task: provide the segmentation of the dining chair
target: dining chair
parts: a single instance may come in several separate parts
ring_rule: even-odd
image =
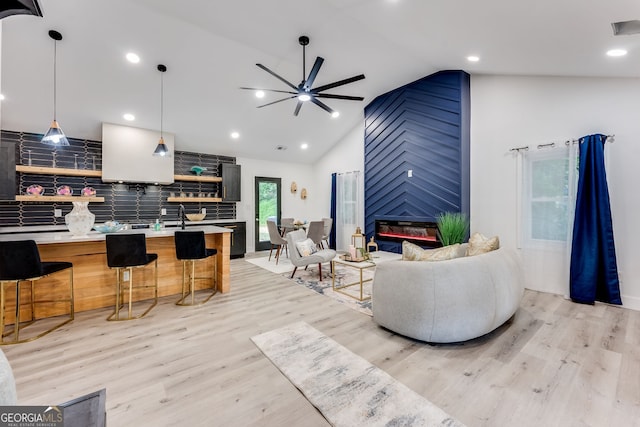
[[[333,219],[331,218],[322,218],[322,220],[324,224],[324,228],[323,232],[322,241],[327,243],[326,244],[327,248],[330,248],[330,243],[329,241],[331,232],[333,225]]]
[[[276,248],[276,252],[275,257],[277,266],[280,254],[282,251],[283,246],[287,252],[288,257],[287,241],[282,237],[278,231],[277,224],[273,221],[267,221],[267,226],[269,234],[271,246],[269,257],[269,261],[270,261],[273,249]]]
[[[307,237],[311,239],[318,248],[322,249],[322,243],[324,231],[324,221],[311,221],[308,228],[307,233]]]
[[[284,236],[289,232],[294,230],[295,229],[294,222],[294,218],[281,218],[281,235]]]

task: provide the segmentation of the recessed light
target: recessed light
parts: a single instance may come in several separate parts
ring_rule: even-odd
[[[139,63],[140,61],[140,57],[136,54],[132,52],[130,52],[126,54],[126,58],[129,62],[134,63]]]
[[[298,100],[303,101],[301,102],[306,102],[310,100],[312,98],[307,94],[301,94],[298,96]]]
[[[135,120],[135,116],[133,114],[127,113],[123,115],[123,118],[128,121],[132,121]]]
[[[261,90],[257,90],[255,93],[255,96],[258,98],[263,98],[265,96],[265,92]]]
[[[0,94],[0,101],[5,99],[5,96],[2,94]]]
[[[477,62],[481,59],[479,57],[474,55],[470,55],[469,57],[468,55],[466,59],[470,62]]]
[[[338,111],[334,111],[331,113],[331,117],[333,118],[337,118],[341,115],[340,114]]]
[[[624,49],[612,49],[606,52],[607,55],[613,57],[618,57],[625,56],[627,53],[628,52]]]
[[[238,139],[240,135],[238,132],[234,131],[235,132],[231,132],[230,137],[234,139]]]
[[[308,144],[306,143],[302,143],[300,146],[301,149],[306,150],[308,148]]]

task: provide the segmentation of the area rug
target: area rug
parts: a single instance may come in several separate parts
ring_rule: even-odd
[[[331,425],[340,427],[371,426],[405,427],[434,426],[463,427],[461,423],[430,402],[367,361],[347,349],[304,322],[298,322],[288,326],[255,336],[250,338],[262,352],[322,414]]]
[[[246,262],[247,261],[259,267],[277,274],[281,274],[285,272],[291,272],[294,268],[288,258],[283,254],[280,258],[277,265],[275,259],[275,251],[270,260],[268,256],[264,256],[251,258],[246,258]]]
[[[360,301],[354,297],[360,298],[360,289],[359,284],[342,289],[353,297],[348,296],[343,293],[334,291],[332,284],[332,277],[329,266],[330,265],[326,264],[322,268],[322,280],[320,280],[317,265],[311,266],[306,270],[299,268],[292,279],[296,284],[304,286],[309,289],[333,299],[351,308],[372,317],[371,302],[370,298]],[[347,284],[354,283],[359,281],[359,271],[353,268],[337,265],[335,282],[337,287]],[[368,281],[363,284],[363,297],[371,297],[372,287],[372,281]],[[375,268],[363,269],[363,281],[373,278]],[[290,279],[293,268],[287,273],[282,274],[282,276]]]

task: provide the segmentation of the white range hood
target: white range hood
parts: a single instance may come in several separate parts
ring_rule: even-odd
[[[174,134],[163,132],[163,138],[169,150],[169,156],[152,156],[160,137],[159,131],[138,128],[107,123],[102,123],[102,181],[107,182],[113,182],[159,184],[170,184],[174,182]]]

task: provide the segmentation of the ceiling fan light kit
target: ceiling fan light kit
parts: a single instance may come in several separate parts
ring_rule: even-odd
[[[245,87],[240,87],[242,89],[262,92],[266,91],[278,93],[284,93],[289,95],[284,98],[258,106],[257,108],[261,108],[291,99],[297,98],[297,103],[293,115],[297,117],[304,102],[311,102],[331,114],[334,118],[339,116],[339,113],[320,100],[320,98],[333,99],[363,101],[364,97],[324,93],[324,91],[361,80],[365,78],[364,74],[357,75],[352,77],[314,88],[313,84],[324,61],[323,57],[317,57],[307,77],[306,74],[306,47],[309,43],[309,37],[302,35],[298,40],[303,49],[302,80],[297,86],[282,77],[267,67],[259,63],[255,65],[267,72],[288,86],[290,90],[265,89]]]

